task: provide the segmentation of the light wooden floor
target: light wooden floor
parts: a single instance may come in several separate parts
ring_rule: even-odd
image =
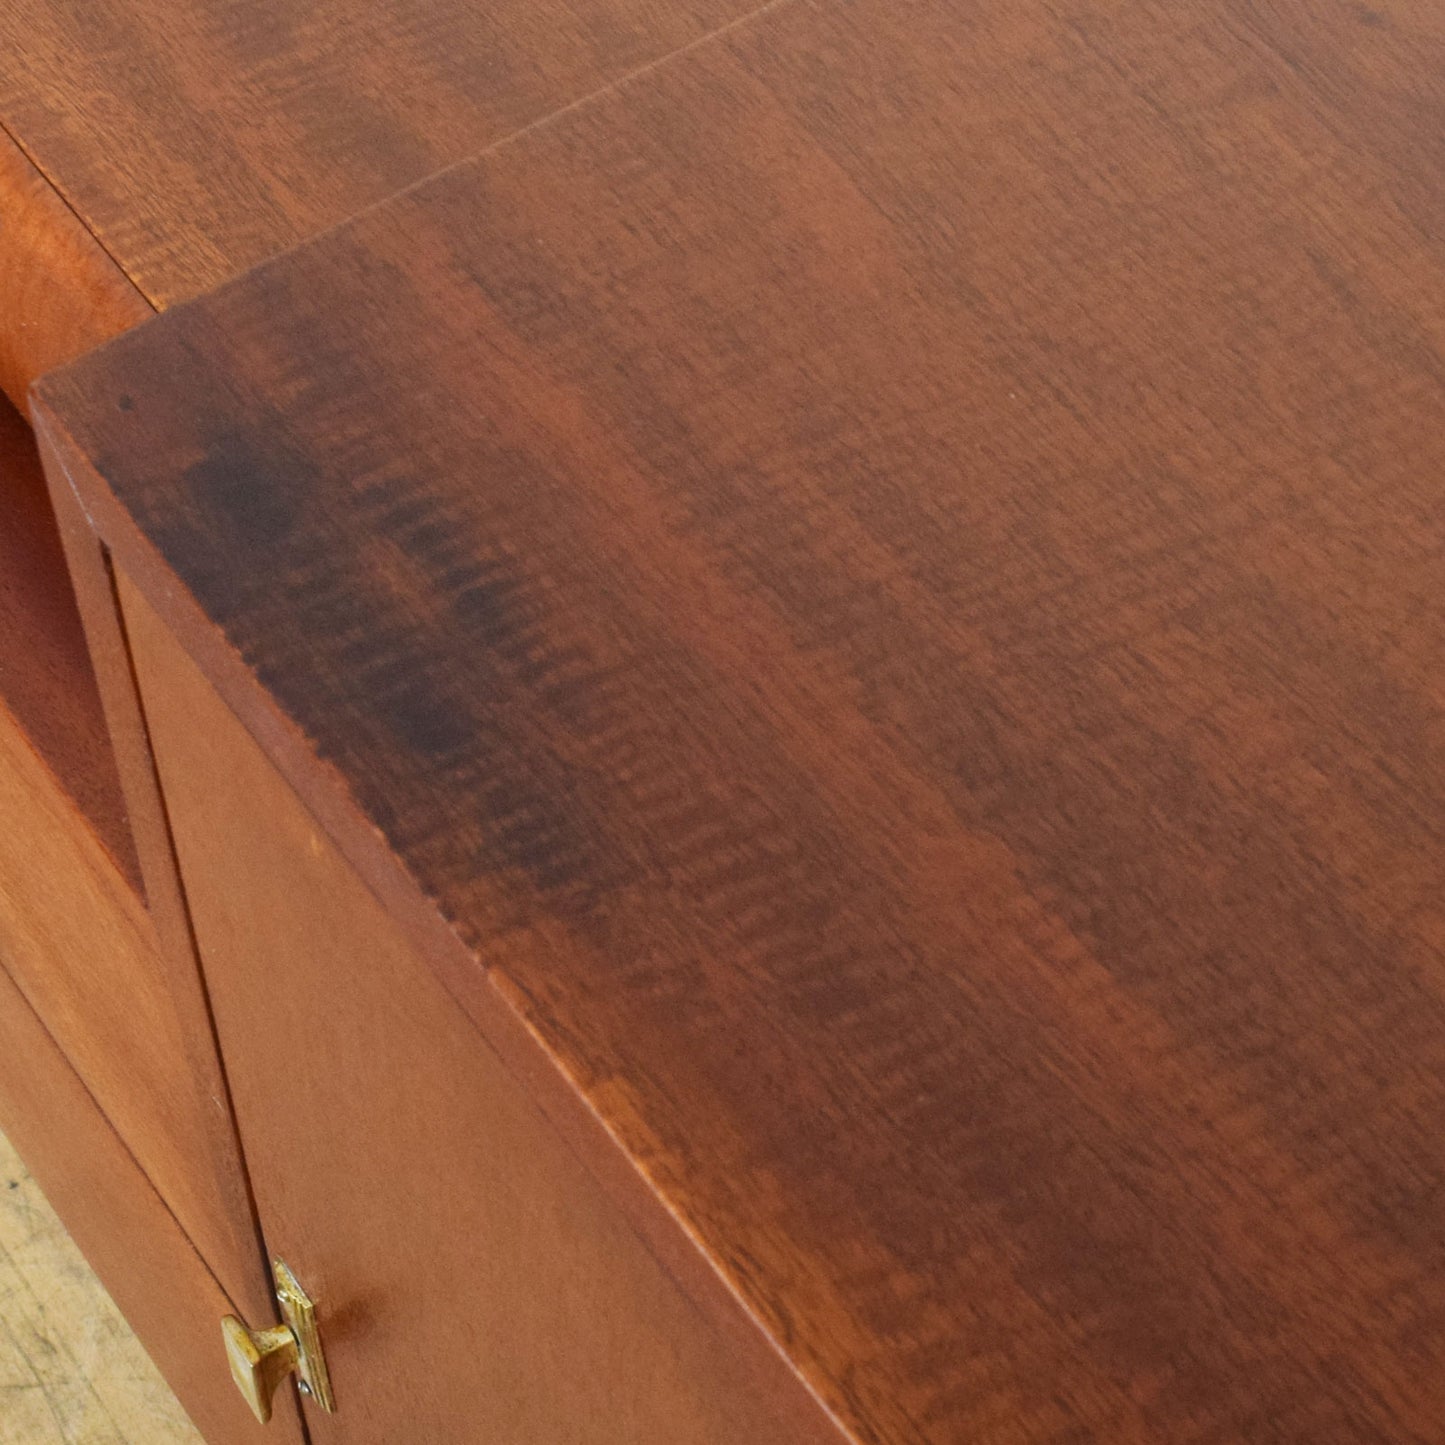
[[[9,1143],[0,1134],[0,1445],[201,1445],[201,1438],[62,1227]]]

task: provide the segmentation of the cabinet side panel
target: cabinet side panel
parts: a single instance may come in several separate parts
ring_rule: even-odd
[[[270,1307],[270,1294],[245,1171],[231,1115],[228,1087],[216,1049],[209,1004],[198,967],[165,814],[109,566],[72,480],[68,463],[41,425],[38,430],[42,460],[100,694],[143,882],[148,926],[156,945],[147,955],[143,990],[171,1020],[166,1039],[139,1040],[164,1053],[154,1062],[165,1069],[177,1108],[187,1110],[193,1126],[183,1160],[188,1179],[188,1195],[167,1194],[167,1201],[229,1294],[247,1311],[258,1313]]]

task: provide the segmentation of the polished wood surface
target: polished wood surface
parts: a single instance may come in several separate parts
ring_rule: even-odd
[[[0,390],[23,412],[29,385],[37,376],[87,351],[152,314],[151,309],[70,208],[9,136],[0,128]],[[15,63],[15,54],[0,47],[0,65]]]
[[[754,0],[510,0],[481,6],[463,0],[159,0],[9,0],[0,10],[0,120],[149,301],[164,306],[197,293],[579,99],[692,44],[754,8]]]
[[[1444,1413],[1445,856],[1440,849],[1442,377],[1441,176],[1420,136],[1439,96],[1443,30],[1435,7],[946,5],[792,1],[360,219],[44,385],[51,426],[93,461],[92,515],[160,611],[180,629],[350,857],[384,890],[381,842],[474,950],[481,966],[449,980],[469,1010],[503,992],[722,1273],[860,1441],[1439,1440]]]
[[[122,576],[120,594],[216,1014],[269,1251],[283,1257],[317,1299],[338,1414],[305,1410],[313,1445],[392,1445],[399,1440],[655,1445],[817,1445],[840,1438],[824,1422],[777,1410],[747,1353],[715,1330],[651,1255],[450,998],[151,609]]]
[[[18,1150],[79,1247],[210,1445],[304,1445],[293,1404],[283,1400],[269,1428],[258,1426],[232,1387],[220,1352],[215,1321],[233,1307],[120,1137],[116,1134],[54,1040],[0,967],[0,1127]]]

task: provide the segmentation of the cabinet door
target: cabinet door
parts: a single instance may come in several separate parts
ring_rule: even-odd
[[[147,714],[267,1242],[317,1302],[338,1413],[305,1412],[315,1444],[391,1445],[400,1440],[532,1445],[763,1445],[797,1438],[767,1413],[738,1358],[673,1282],[423,963],[141,596],[122,578],[121,592]]]

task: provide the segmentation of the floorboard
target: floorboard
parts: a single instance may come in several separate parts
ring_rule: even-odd
[[[0,1445],[200,1445],[200,1436],[68,1235],[9,1142],[0,1134]]]

